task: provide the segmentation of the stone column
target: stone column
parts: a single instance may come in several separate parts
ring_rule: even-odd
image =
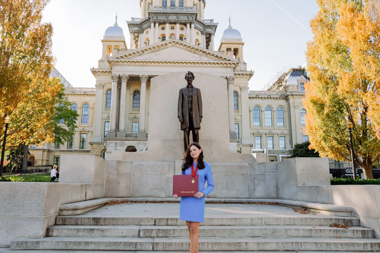
[[[195,45],[195,23],[192,23],[191,26],[191,40],[190,44],[193,45]]]
[[[211,41],[210,44],[211,42],[210,46],[210,50],[214,51],[214,34],[212,34],[211,37]]]
[[[133,38],[133,33],[130,33],[130,47],[131,49],[135,49]]]
[[[155,29],[155,40],[154,38],[155,43],[158,43],[159,31],[159,24],[157,21],[155,25],[156,26]]]
[[[199,13],[200,11],[199,16],[200,19],[204,19],[203,14],[203,1],[201,0],[199,0]]]
[[[234,105],[233,90],[234,80],[235,80],[234,76],[230,76],[228,77],[227,77],[229,100],[229,112],[230,130],[230,139],[232,140],[236,140],[237,138],[237,136],[235,132],[234,125],[235,120],[234,119]]]
[[[93,130],[94,128],[94,133],[93,142],[101,142],[102,140],[102,136],[103,136],[101,131],[102,127],[102,114],[103,108],[104,88],[104,84],[100,83],[96,85],[96,97],[95,104],[94,121],[94,125]]]
[[[122,82],[120,100],[120,107],[119,126],[119,130],[117,134],[118,137],[125,137],[125,130],[126,112],[126,98],[127,82],[129,78],[129,76],[124,74],[124,75],[121,76]]]
[[[144,139],[146,138],[145,122],[146,108],[146,85],[148,78],[148,76],[146,75],[142,75],[140,76],[141,84],[140,103],[140,113],[139,128],[139,132],[138,137]]]
[[[170,32],[169,23],[166,23],[166,40],[167,40],[171,39],[169,38],[170,34]]]
[[[152,20],[151,24],[150,37],[150,45],[154,44],[155,42],[154,37],[155,39],[155,32],[154,23]]]
[[[202,35],[202,47],[206,49],[206,41],[205,37],[206,37],[204,33]]]
[[[190,25],[191,24],[187,23],[187,36],[186,41],[187,43],[191,43],[191,38]]]
[[[180,36],[180,26],[178,22],[176,25],[176,39],[179,40]]]
[[[117,113],[117,109],[118,89],[118,85],[119,75],[113,74],[112,76],[111,74],[112,82],[112,89],[111,106],[110,125],[110,129],[107,137],[116,137],[116,127]]]
[[[249,87],[247,86],[240,86],[241,92],[241,97],[242,101],[241,104],[242,112],[241,110],[242,115],[244,115],[248,116],[249,114],[249,110],[248,93]],[[250,136],[249,117],[242,117],[242,144],[251,144]]]
[[[145,15],[146,7],[146,0],[143,0],[142,3],[142,8],[141,6],[142,12],[142,17],[143,17],[147,16]]]

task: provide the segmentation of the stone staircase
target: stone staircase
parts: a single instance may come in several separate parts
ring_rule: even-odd
[[[291,251],[295,252],[306,251],[322,252],[327,251],[362,252],[372,252],[380,250],[380,240],[376,239],[374,231],[370,229],[361,227],[359,218],[316,215],[289,215],[267,216],[264,212],[262,215],[253,217],[226,217],[220,216],[206,217],[200,228],[199,251],[204,252],[211,252],[228,251],[232,252],[261,251],[271,252],[282,251]],[[10,249],[2,251],[17,252],[60,252],[87,252],[91,251],[104,252],[118,251],[122,252],[133,251],[161,251],[184,252],[189,251],[189,245],[188,232],[184,222],[173,216],[169,217],[95,217],[73,216],[59,216],[56,220],[56,225],[48,228],[46,238],[36,239],[19,239],[12,242]],[[328,226],[334,223],[350,226],[347,229]]]

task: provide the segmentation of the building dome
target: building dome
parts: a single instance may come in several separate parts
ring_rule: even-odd
[[[112,26],[106,29],[105,33],[105,37],[124,37],[123,31],[121,27],[118,26],[117,21],[117,15],[116,18],[114,26]]]
[[[238,30],[232,28],[231,23],[231,19],[229,20],[230,24],[228,28],[224,31],[222,39],[234,40],[238,40],[242,39],[241,34]]]

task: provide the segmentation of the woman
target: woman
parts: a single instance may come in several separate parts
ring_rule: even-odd
[[[198,253],[198,231],[200,222],[204,222],[205,201],[204,197],[211,193],[214,188],[213,178],[210,164],[203,161],[204,156],[201,147],[198,143],[192,143],[188,148],[186,152],[184,162],[182,165],[182,175],[192,175],[192,171],[197,175],[199,175],[199,191],[192,197],[182,197],[180,204],[180,219],[185,220],[189,231],[190,245],[190,253]],[[207,180],[207,188],[204,187]],[[178,197],[176,194],[172,196],[176,198]]]

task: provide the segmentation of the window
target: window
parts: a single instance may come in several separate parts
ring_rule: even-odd
[[[306,111],[307,110],[303,109],[301,111],[301,123],[302,125],[306,125]]]
[[[277,126],[282,127],[284,127],[284,111],[282,107],[278,107],[277,110]]]
[[[162,7],[167,7],[167,0],[162,0]]]
[[[268,126],[272,126],[272,109],[270,107],[266,107],[265,112],[265,125]]]
[[[234,99],[234,110],[238,110],[238,93],[236,92],[235,91],[233,95]]]
[[[55,142],[54,145],[54,149],[60,149],[60,144]]]
[[[237,139],[239,139],[239,124],[237,123],[235,123],[234,127],[235,125],[235,132],[237,136]]]
[[[255,149],[262,149],[262,147],[261,136],[255,136]]]
[[[54,157],[53,160],[53,165],[61,166],[60,165],[60,157]]]
[[[74,102],[71,106],[71,110],[76,111],[77,111],[77,104],[75,103]]]
[[[80,147],[78,148],[82,149],[86,149],[86,144],[87,134],[81,133],[80,136]]]
[[[111,89],[107,91],[106,96],[106,108],[111,108],[111,103],[112,91]]]
[[[104,137],[107,137],[108,131],[109,133],[110,126],[110,122],[105,122],[104,127]]]
[[[183,8],[184,6],[184,0],[179,0],[179,7]]]
[[[253,122],[254,126],[260,126],[261,124],[260,109],[259,107],[254,107],[253,112]]]
[[[305,91],[304,84],[305,83],[300,83],[300,91]]]
[[[132,122],[132,133],[138,133],[139,131],[139,123],[137,122]]]
[[[279,139],[279,145],[281,150],[285,150],[286,148],[285,140],[285,136],[280,136]]]
[[[308,135],[303,135],[303,142],[308,142],[309,140],[309,139]]]
[[[89,123],[89,106],[88,104],[84,104],[82,108],[82,118],[81,123]]]
[[[193,8],[194,10],[198,10],[198,6],[195,4],[194,3]]]
[[[268,150],[273,150],[274,149],[273,136],[268,136],[267,139],[267,144]]]
[[[152,3],[149,3],[148,5],[148,9],[149,11],[152,7]]]
[[[133,97],[133,108],[140,108],[140,93],[137,89],[135,92],[134,90]]]
[[[167,36],[163,35],[161,41],[163,41],[161,42],[166,41],[166,37]]]
[[[67,142],[67,149],[73,149],[73,138],[71,138],[71,140]]]
[[[64,119],[62,118],[61,118],[59,123],[64,123]]]
[[[179,39],[180,41],[184,41],[184,37],[182,36],[180,36]]]
[[[175,0],[171,0],[170,3],[170,7],[175,7]]]

